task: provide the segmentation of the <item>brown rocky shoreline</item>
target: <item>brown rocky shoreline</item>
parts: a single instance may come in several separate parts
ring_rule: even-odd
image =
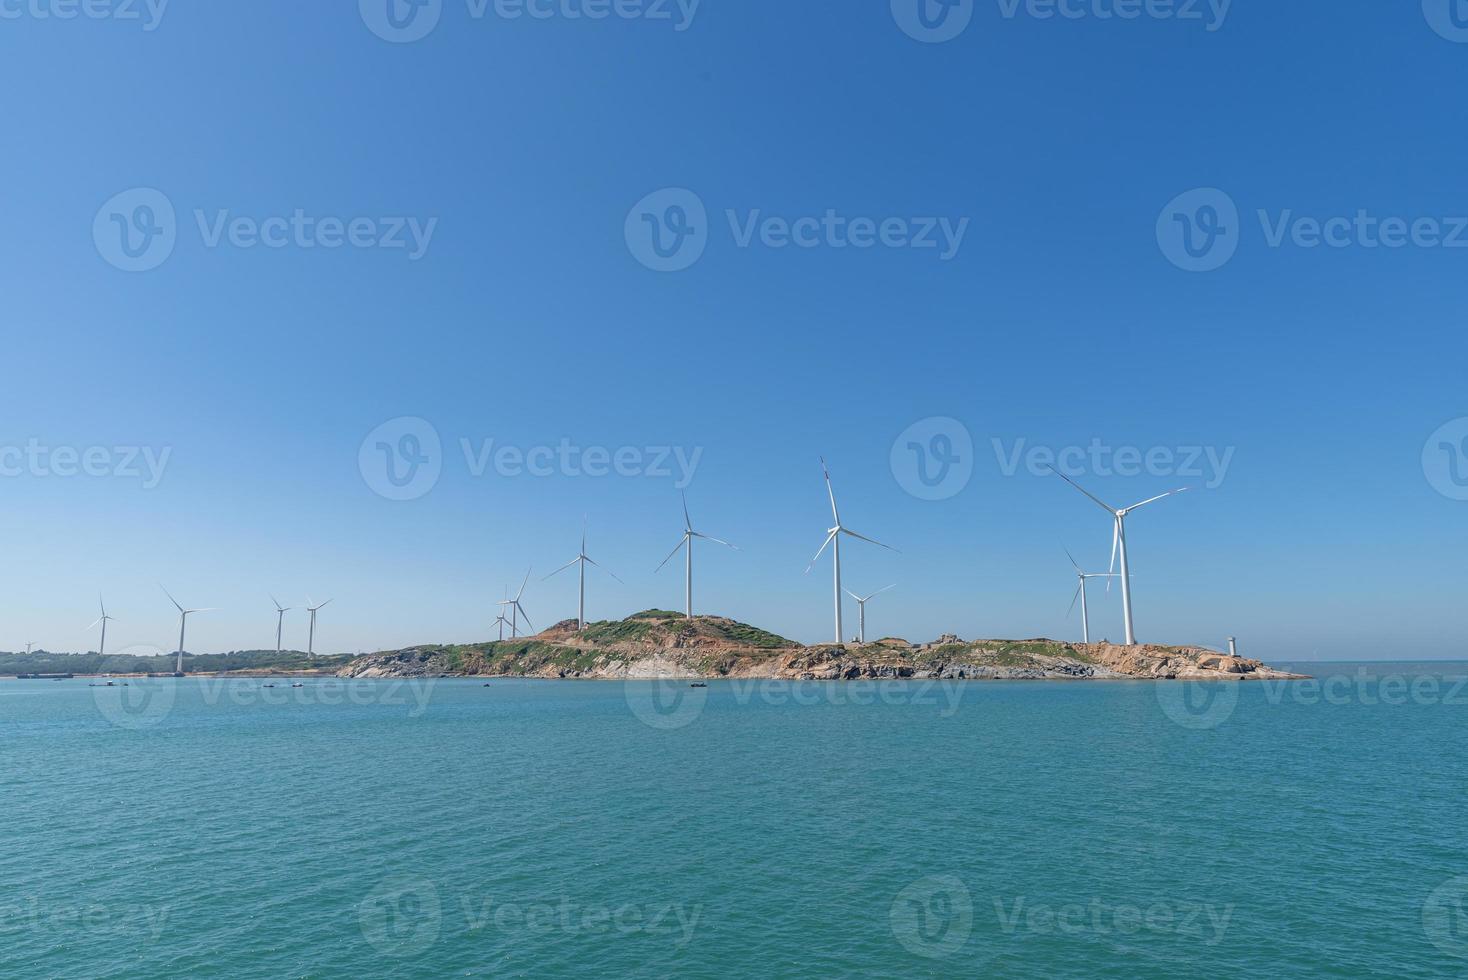
[[[1252,680],[1300,679],[1305,676],[1274,669],[1257,660],[1230,656],[1201,647],[1144,645],[1128,647],[1107,643],[1077,644],[1047,639],[965,641],[950,635],[922,645],[891,637],[865,644],[805,646],[723,617],[696,617],[691,621],[675,613],[653,610],[623,620],[591,623],[580,633],[569,620],[533,636],[478,644],[421,646],[355,658],[337,673],[344,677],[519,677],[564,679],[719,678],[814,680],[851,680],[869,678],[931,678],[984,680],[1181,679]]]

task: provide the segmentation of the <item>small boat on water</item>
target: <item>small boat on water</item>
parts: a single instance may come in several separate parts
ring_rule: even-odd
[[[709,684],[700,682],[690,683],[690,688],[707,688]]]

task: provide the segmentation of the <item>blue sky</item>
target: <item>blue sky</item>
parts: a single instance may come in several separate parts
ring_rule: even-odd
[[[828,458],[847,524],[900,549],[843,548],[846,581],[861,592],[899,583],[868,611],[871,633],[1079,637],[1064,546],[1093,567],[1108,561],[1108,517],[1058,480],[1006,464],[1018,447],[1181,450],[1173,462],[1130,476],[1073,470],[1095,493],[1124,505],[1180,485],[1198,489],[1138,512],[1129,523],[1140,639],[1217,644],[1237,633],[1246,652],[1277,659],[1464,656],[1464,502],[1442,442],[1463,446],[1465,249],[1455,247],[1468,133],[1452,100],[1468,71],[1468,33],[1429,3],[1350,5],[1323,2],[1163,5],[1123,20],[1110,0],[1073,1],[1061,18],[1042,3],[966,2],[967,28],[941,43],[911,37],[886,1],[832,8],[769,2],[617,7],[642,16],[569,17],[596,0],[559,0],[544,19],[444,0],[431,32],[402,44],[373,33],[374,3],[175,4],[95,7],[116,17],[59,19],[60,0],[25,0],[0,19],[0,74],[8,90],[0,262],[6,299],[0,648],[85,649],[99,589],[117,618],[108,646],[173,647],[177,628],[159,581],[190,605],[223,607],[190,623],[191,651],[268,646],[275,620],[267,595],[337,600],[321,616],[318,649],[336,651],[488,638],[502,587],[535,568],[524,604],[538,627],[575,614],[575,577],[539,578],[575,555],[583,515],[590,515],[591,553],[627,583],[591,575],[587,613],[596,619],[680,603],[680,571],[652,572],[682,531],[675,475],[657,475],[658,446],[699,455],[687,492],[697,525],[744,550],[699,553],[697,604],[811,643],[830,636],[830,563],[803,574],[830,521],[817,457]],[[432,490],[411,500],[386,500],[358,460],[370,431],[403,416],[427,420],[442,446]],[[631,449],[629,475],[476,473],[461,445]],[[967,432],[969,479],[933,501],[909,493],[917,460],[898,435],[936,417],[921,434]],[[142,187],[172,207],[171,249],[146,271],[126,271],[114,216],[137,233]],[[690,199],[702,208],[687,268],[659,272],[638,232]],[[1198,272],[1168,233],[1215,205],[1227,228]],[[26,449],[103,449],[87,476]],[[255,244],[241,219],[285,219],[283,248]],[[1093,632],[1120,637],[1120,607],[1096,589]],[[327,248],[317,233],[355,220],[362,244]],[[1207,448],[1229,465],[1179,473],[1190,447]],[[1400,247],[1369,247],[1391,218],[1414,230]],[[888,243],[850,244],[851,221],[889,229]],[[1332,225],[1341,245],[1312,247],[1311,220]],[[804,229],[813,248],[786,244],[773,217]],[[947,225],[958,247],[912,247]],[[291,616],[286,643],[304,646],[304,617]],[[144,452],[167,461],[151,487]]]

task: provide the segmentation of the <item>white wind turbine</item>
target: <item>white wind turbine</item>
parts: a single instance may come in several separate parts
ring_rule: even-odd
[[[277,656],[281,653],[282,640],[283,615],[287,611],[291,611],[292,607],[282,607],[272,594],[270,597],[277,610],[278,617],[277,628],[277,637],[276,652]]]
[[[87,628],[89,630],[99,624],[101,625],[101,633],[98,653],[100,658],[105,656],[105,639],[107,623],[114,618],[109,616],[106,612],[104,602],[99,594],[99,606],[101,615],[96,621]]]
[[[701,538],[729,547],[734,550],[740,550],[729,542],[698,532],[692,528],[686,501],[686,494],[683,494],[683,506],[685,517],[685,531],[679,544],[659,566],[655,571],[660,571],[680,550],[686,547],[685,560],[685,614],[688,619],[692,619],[692,539]]]
[[[586,527],[584,522],[581,548],[577,557],[546,577],[546,580],[575,565],[579,565],[579,587],[577,627],[578,631],[585,628],[584,602],[585,598],[585,570],[587,563],[602,569],[598,563],[586,555]],[[621,579],[607,569],[602,568],[610,575],[620,583],[624,584]]]
[[[1083,622],[1083,643],[1090,644],[1086,585],[1089,579],[1096,578],[1115,578],[1114,573],[1085,573],[1076,562],[1073,556],[1066,549],[1066,553],[1078,577],[1078,586],[1067,615],[1073,610],[1078,599],[1081,605]]]
[[[858,639],[860,643],[865,644],[865,604],[873,598],[895,587],[895,583],[863,598],[847,589],[847,594],[858,602],[859,612],[859,626]]]
[[[827,538],[806,570],[807,575],[829,545],[833,547],[835,626],[835,643],[840,646],[843,642],[842,621],[842,593],[840,557],[840,535],[845,534],[896,552],[896,549],[850,530],[841,524],[828,469],[822,456],[821,464],[827,487],[835,526],[829,529]]]
[[[194,609],[184,609],[167,590],[160,585],[167,596],[180,613],[180,636],[177,654],[177,661],[176,674],[183,675],[183,660],[185,645],[185,629],[188,615],[208,611],[213,611],[218,607],[210,607]]]
[[[523,615],[528,626],[533,629],[533,625],[520,602],[524,592],[533,567],[528,570],[521,587],[514,599],[506,599],[498,604],[503,607],[508,607],[511,612],[511,634],[513,639],[518,636],[518,619]],[[500,620],[504,618],[501,612]]]
[[[329,599],[321,603],[314,606],[310,604],[312,600],[307,596],[306,612],[310,613],[308,639],[308,659],[314,659],[314,634],[318,611],[334,599]]]
[[[1116,557],[1120,554],[1120,574],[1124,616],[1125,644],[1129,646],[1136,644],[1133,620],[1129,572],[1128,554],[1125,533],[1125,519],[1128,514],[1141,507],[1169,496],[1185,491],[1190,488],[1175,489],[1121,509],[1114,508],[1087,491],[1068,477],[1051,467],[1051,471],[1112,515],[1114,524],[1112,555],[1109,571],[1116,571]]]

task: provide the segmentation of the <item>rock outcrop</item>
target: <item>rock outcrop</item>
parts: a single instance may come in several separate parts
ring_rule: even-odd
[[[835,680],[868,678],[1023,679],[1289,679],[1301,676],[1275,670],[1258,661],[1224,655],[1204,648],[1067,643],[1048,639],[963,641],[948,633],[937,642],[916,645],[893,637],[866,644],[805,646],[722,616],[687,619],[676,613],[653,610],[623,620],[592,623],[579,633],[571,619],[534,636],[480,644],[418,647],[356,658],[339,672],[344,677],[427,677],[466,676],[630,679],[659,677],[706,678],[718,677]]]

